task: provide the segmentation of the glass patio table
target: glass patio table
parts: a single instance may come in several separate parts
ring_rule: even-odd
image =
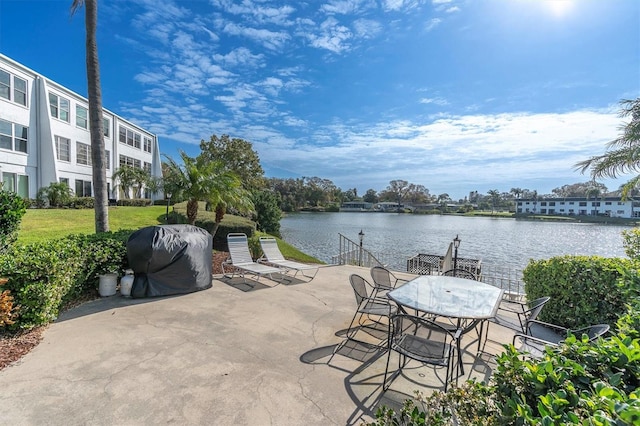
[[[407,308],[419,312],[436,316],[449,318],[456,322],[456,327],[462,329],[462,335],[473,329],[480,322],[478,351],[482,341],[483,322],[494,317],[501,302],[504,290],[482,282],[449,276],[422,275],[387,293],[388,297],[399,305],[400,309],[406,312]]]

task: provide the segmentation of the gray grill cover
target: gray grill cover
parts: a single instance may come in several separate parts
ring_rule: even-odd
[[[132,287],[131,296],[135,298],[143,297],[160,296],[188,293],[206,289],[212,286],[212,262],[213,240],[211,234],[205,230],[194,225],[162,225],[143,228],[133,233],[127,241],[127,251],[129,266],[135,273],[135,279]]]

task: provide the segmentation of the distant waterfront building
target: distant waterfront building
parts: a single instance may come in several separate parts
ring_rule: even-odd
[[[358,212],[363,211],[369,211],[373,210],[373,203],[370,203],[362,201],[353,201],[349,202],[343,202],[340,208],[340,211],[349,212],[349,211],[353,212],[354,211]]]
[[[93,196],[91,146],[89,127],[88,100],[57,83],[44,77],[0,53],[0,171],[4,189],[14,191],[24,198],[35,198],[39,189],[53,182],[66,182],[77,196]],[[108,196],[112,199],[122,198],[121,192],[117,190],[112,178],[113,172],[124,164],[145,169],[154,177],[162,177],[162,172],[159,147],[156,135],[103,108],[105,146],[107,161]],[[145,198],[157,198],[157,194],[151,194],[147,192]]]
[[[573,197],[568,197],[564,198],[519,199],[516,203],[516,213],[522,214],[558,215],[579,216],[600,216],[616,218],[636,218],[640,217],[640,201],[628,200],[624,201],[619,197],[599,197],[595,198]]]

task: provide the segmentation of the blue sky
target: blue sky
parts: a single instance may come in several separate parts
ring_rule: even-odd
[[[636,0],[336,0],[317,1],[219,0],[115,0],[99,2],[98,42],[104,107],[158,134],[161,151],[177,159],[179,149],[197,156],[199,140],[226,133],[252,142],[268,177],[319,177],[330,179],[344,190],[349,188],[382,190],[395,178],[426,186],[434,194],[448,193],[457,200],[475,189],[481,193],[518,187],[548,193],[557,186],[589,180],[572,169],[576,162],[605,151],[605,143],[617,137],[622,120],[616,115],[620,99],[640,97],[640,3]],[[0,0],[0,52],[85,96],[84,10],[70,19],[70,1]],[[623,181],[603,181],[615,190]]]

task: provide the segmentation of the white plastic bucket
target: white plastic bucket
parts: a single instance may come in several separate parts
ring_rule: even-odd
[[[99,275],[99,292],[100,296],[105,297],[112,296],[116,294],[117,282],[117,274],[105,274],[103,275]]]
[[[133,283],[134,281],[134,275],[132,275],[133,271],[127,270],[126,275],[121,278],[120,283],[120,294],[125,297],[130,297]]]

